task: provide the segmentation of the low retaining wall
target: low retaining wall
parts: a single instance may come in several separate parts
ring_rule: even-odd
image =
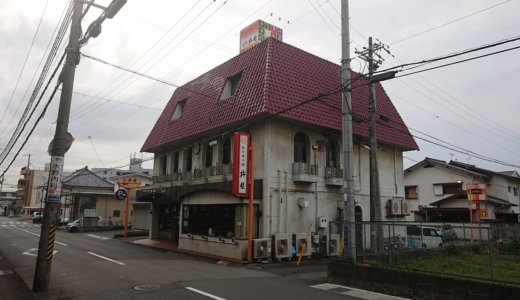
[[[362,265],[357,265],[343,261],[337,260],[328,264],[328,279],[329,283],[339,284],[372,291],[386,294],[415,299],[434,300],[452,300],[469,299],[474,300],[487,299],[491,300],[506,299],[520,299],[520,287],[474,280],[445,277],[435,275],[386,269]]]

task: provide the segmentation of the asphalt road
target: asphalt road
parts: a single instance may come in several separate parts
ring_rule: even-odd
[[[112,239],[114,232],[78,233],[58,231],[55,246],[55,252],[52,264],[49,292],[36,294],[37,299],[229,299],[262,299],[362,299],[338,293],[338,286],[326,286],[326,266],[322,264],[309,264],[298,267],[290,263],[254,264],[244,266],[220,264],[215,261],[185,254],[159,250],[131,243],[131,239]],[[15,270],[30,288],[32,287],[40,230],[40,225],[17,219],[0,217],[0,251],[14,266]],[[373,296],[369,299],[379,299]]]

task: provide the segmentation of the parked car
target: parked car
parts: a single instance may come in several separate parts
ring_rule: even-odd
[[[33,212],[32,217],[33,224],[34,223],[42,223],[43,219],[43,212],[41,211],[36,211],[38,212]]]
[[[441,234],[443,242],[451,241],[459,239],[458,238],[455,229],[449,224],[447,224],[443,226],[441,230]]]
[[[79,218],[67,224],[66,227],[67,231],[71,232],[75,232],[79,230],[80,230],[83,225],[83,218]],[[96,225],[100,223],[101,221],[101,217],[99,216],[98,215]]]
[[[432,227],[421,226],[417,226],[407,226],[407,232],[408,248],[411,250],[423,249],[432,248],[439,248],[443,247],[443,240],[441,235],[436,228]]]

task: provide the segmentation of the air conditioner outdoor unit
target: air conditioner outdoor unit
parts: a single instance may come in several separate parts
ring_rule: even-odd
[[[291,243],[292,239],[291,238],[291,234],[276,234],[272,236],[272,238],[273,254],[274,258],[278,259],[287,258],[291,257]]]
[[[262,238],[260,239],[253,239],[253,255],[255,259],[263,259],[270,258],[271,254],[271,239],[267,238]]]
[[[388,215],[395,216],[401,215],[402,210],[401,209],[401,200],[396,198],[394,198],[388,200]]]
[[[409,200],[402,200],[402,214],[405,215],[410,215],[411,213],[411,204]]]
[[[340,248],[340,234],[330,234],[329,236],[328,251],[328,255],[331,256],[339,256]]]
[[[302,256],[311,256],[312,250],[312,245],[310,240],[308,240],[312,237],[306,233],[298,233],[294,234],[294,239],[297,255],[301,255],[299,254],[302,253]]]

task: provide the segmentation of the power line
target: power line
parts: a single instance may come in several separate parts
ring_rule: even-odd
[[[482,58],[493,55],[499,54],[510,51],[518,49],[520,49],[520,46],[515,46],[517,47],[513,47],[506,49],[478,56],[450,63],[449,63],[442,65],[421,70],[396,76],[394,77],[396,78],[408,76],[414,74],[420,73],[436,69],[444,67],[461,63],[477,59]]]
[[[29,50],[26,55],[22,68],[17,79],[17,81],[10,97],[7,105],[4,109],[4,111],[1,117],[0,118],[0,123],[2,122],[9,107],[13,99],[14,95],[16,91],[22,75],[24,71],[29,57],[33,47],[42,22],[44,16],[49,2],[49,0],[47,0],[44,7],[42,14],[39,21],[34,35],[30,45]],[[21,100],[20,103],[21,105]],[[10,121],[9,124],[11,123]]]
[[[58,88],[61,83],[61,79],[60,81],[59,79],[48,101],[44,107],[38,118],[35,122],[33,126],[23,142],[19,149],[15,154],[13,158],[9,164],[0,176],[4,176],[14,162],[32,134],[36,127],[43,117],[55,94],[58,89]],[[56,69],[52,75],[45,89],[40,98],[43,97],[43,94],[47,88],[50,82],[50,81],[54,76],[58,68],[61,64],[62,63],[60,61],[60,65],[58,65]],[[62,61],[65,56],[65,53],[62,57],[61,61]]]
[[[62,22],[62,26],[56,38],[51,52],[48,57],[45,65],[40,75],[37,85],[32,93],[31,98],[26,108],[22,117],[19,121],[17,126],[12,135],[7,145],[4,149],[0,155],[1,159],[0,164],[2,163],[9,154],[14,146],[15,142],[19,137],[25,126],[29,120],[27,116],[33,103],[36,99],[39,90],[43,84],[48,71],[50,68],[63,38],[63,36],[67,30],[67,25],[71,22],[72,6],[73,2],[70,3],[67,15]],[[38,104],[33,108],[33,113],[36,108]]]
[[[470,17],[483,12],[491,9],[504,4],[511,1],[512,0],[507,0],[486,8],[467,15],[448,22],[434,27],[418,33],[399,40],[394,42],[390,43],[390,45],[394,45],[400,43],[404,41],[418,36],[426,33],[440,28],[451,24],[456,22]]]

